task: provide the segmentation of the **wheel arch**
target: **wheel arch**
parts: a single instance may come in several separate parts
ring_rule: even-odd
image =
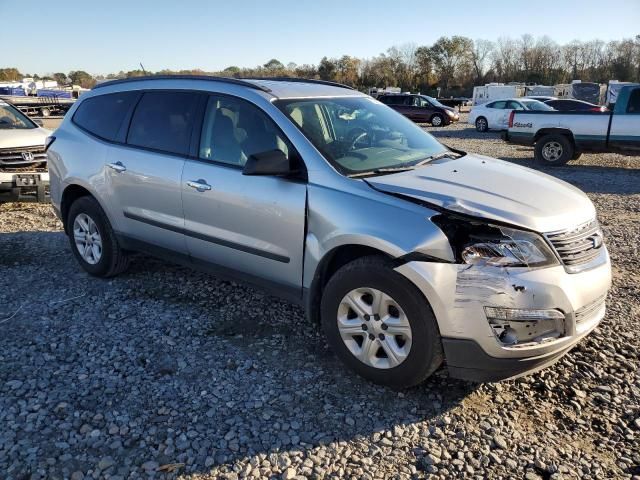
[[[71,205],[79,198],[86,196],[90,196],[97,202],[108,217],[107,211],[98,197],[87,187],[78,183],[71,183],[65,187],[61,195],[60,208],[60,214],[63,225],[64,231],[67,232],[68,221],[68,216]]]
[[[551,134],[556,134],[566,136],[570,140],[575,148],[575,139],[572,131],[568,129],[564,128],[552,127],[546,127],[538,130],[534,137],[534,143],[538,141],[545,136]]]
[[[350,244],[338,245],[326,253],[319,261],[315,270],[311,284],[305,293],[305,305],[307,318],[313,323],[319,325],[320,323],[320,302],[324,287],[333,274],[343,266],[359,258],[370,256],[378,256],[389,259],[395,258],[388,253],[374,247],[361,244]]]

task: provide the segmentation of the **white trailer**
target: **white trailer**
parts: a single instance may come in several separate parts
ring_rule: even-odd
[[[473,94],[473,105],[480,105],[495,100],[509,98],[515,98],[524,96],[525,92],[525,86],[521,84],[513,84],[491,83],[486,85],[474,87]]]
[[[538,85],[531,85],[525,87],[525,96],[539,96],[537,97],[546,96],[555,96],[555,90],[554,86]]]

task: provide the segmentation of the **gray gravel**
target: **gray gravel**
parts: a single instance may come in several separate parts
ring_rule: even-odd
[[[640,396],[638,319],[640,315],[640,160],[610,154],[587,155],[566,167],[546,171],[586,190],[598,209],[614,264],[614,284],[605,321],[592,335],[555,366],[527,378],[495,384],[478,385],[452,380],[442,370],[420,387],[398,393],[366,382],[344,369],[328,349],[316,328],[306,323],[302,309],[249,288],[141,256],[136,259],[128,273],[106,282],[89,277],[78,268],[49,205],[6,204],[0,206],[0,474],[4,478],[242,478],[632,478],[640,478]],[[465,123],[431,131],[448,145],[530,166],[531,150],[502,143],[496,133],[478,134]]]

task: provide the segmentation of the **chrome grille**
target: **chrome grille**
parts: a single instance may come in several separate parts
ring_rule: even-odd
[[[598,257],[602,250],[603,246],[603,233],[596,219],[572,229],[549,233],[545,234],[545,236],[553,246],[565,266],[570,267],[575,270],[580,266],[588,263]]]
[[[0,168],[5,169],[16,169],[24,167],[28,165],[32,165],[46,162],[47,156],[43,145],[37,145],[39,146],[19,147],[0,149]]]
[[[577,324],[579,324],[586,320],[588,320],[594,316],[599,310],[605,306],[606,294],[597,298],[593,301],[575,311],[575,320]]]

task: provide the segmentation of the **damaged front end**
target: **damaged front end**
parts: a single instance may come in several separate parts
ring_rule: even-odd
[[[557,308],[535,308],[535,293],[527,292],[527,285],[521,283],[512,273],[560,265],[556,255],[543,238],[537,233],[491,223],[478,219],[442,213],[431,219],[445,234],[449,240],[459,267],[456,280],[454,307],[463,309],[471,303],[481,307],[488,323],[499,344],[506,347],[524,346],[546,342],[564,336],[567,332],[565,325],[565,314]]]

